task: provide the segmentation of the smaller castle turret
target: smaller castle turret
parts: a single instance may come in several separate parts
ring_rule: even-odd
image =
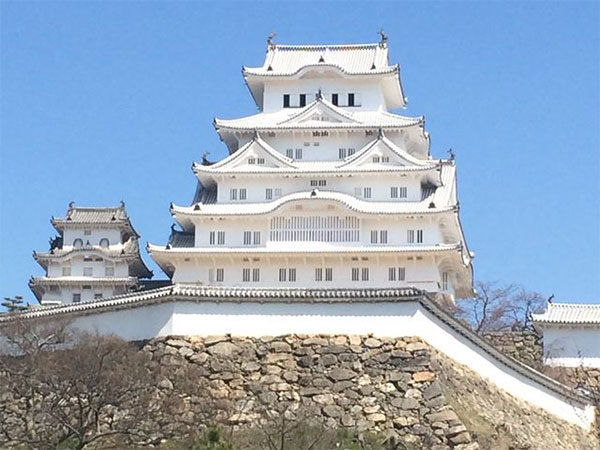
[[[32,277],[29,285],[40,304],[59,304],[98,300],[103,298],[125,293],[138,288],[140,278],[151,278],[153,274],[145,264],[140,255],[138,242],[139,236],[133,227],[124,206],[123,202],[117,207],[79,207],[71,203],[65,218],[52,218],[51,222],[59,235],[50,240],[50,251],[41,253],[34,252],[33,257],[47,271],[44,277]]]

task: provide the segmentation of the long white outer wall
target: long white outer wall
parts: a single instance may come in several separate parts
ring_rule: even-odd
[[[545,410],[552,414],[581,427],[590,430],[594,419],[594,407],[576,403],[531,380],[493,358],[479,347],[426,310],[418,302],[380,303],[313,303],[296,301],[292,303],[263,303],[247,301],[238,303],[224,302],[220,303],[202,302],[198,303],[178,301],[115,311],[79,316],[73,325],[80,329],[103,334],[114,334],[128,340],[139,340],[168,335],[195,335],[202,336],[230,334],[237,336],[257,337],[290,334],[321,334],[372,335],[382,337],[419,337],[455,361],[466,366],[513,396]]]

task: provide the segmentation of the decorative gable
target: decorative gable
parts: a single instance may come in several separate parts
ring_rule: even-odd
[[[380,132],[379,137],[368,144],[355,154],[345,159],[343,164],[337,168],[353,168],[374,166],[387,165],[395,166],[424,167],[433,165],[430,161],[417,159],[388,139]]]
[[[236,152],[223,160],[210,166],[205,166],[195,165],[195,170],[201,170],[209,172],[218,172],[224,170],[234,169],[241,170],[259,170],[262,168],[295,168],[291,159],[283,155],[273,148],[259,137],[257,136],[252,140]]]

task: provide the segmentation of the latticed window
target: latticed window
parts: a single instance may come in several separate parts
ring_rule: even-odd
[[[398,280],[400,281],[404,281],[406,278],[406,268],[404,267],[398,267]]]
[[[419,230],[407,230],[407,242],[410,243],[422,243],[423,241],[423,230],[421,229]],[[416,236],[416,241],[415,239]]]
[[[252,271],[252,281],[255,282],[256,282],[260,281],[260,269],[258,268],[254,268]]]
[[[332,281],[332,268],[325,268],[325,281]]]
[[[323,269],[321,268],[316,268],[315,271],[315,281],[322,281],[323,279]]]
[[[442,290],[446,291],[449,290],[449,273],[447,272],[442,272]]]
[[[355,267],[354,269],[353,267],[351,271],[352,281],[359,281],[360,269]]]
[[[244,231],[243,237],[243,241],[244,245],[250,245],[251,243],[252,233],[249,231]]]
[[[106,266],[105,269],[105,276],[109,277],[110,276],[114,276],[115,274],[115,270],[114,266]]]
[[[369,279],[369,268],[367,267],[363,267],[361,270],[361,275],[362,281],[368,281]]]
[[[288,241],[333,242],[358,242],[360,238],[359,232],[360,226],[360,219],[350,216],[343,217],[337,216],[295,216],[287,217],[279,216],[271,219],[270,224],[270,240],[275,242]]]
[[[405,279],[406,271],[405,267],[391,267],[387,270],[389,270],[389,281],[404,281]]]
[[[407,196],[407,187],[391,187],[391,198],[406,198]]]
[[[388,270],[388,277],[389,281],[395,281],[396,279],[396,268],[394,267],[390,267]]]
[[[65,267],[62,267],[62,275],[65,276],[70,276],[71,274],[71,267],[69,266]]]
[[[72,294],[72,301],[75,303],[77,303],[81,301],[81,294],[79,293],[76,293]]]
[[[388,234],[387,230],[380,230],[379,235],[380,239],[379,240],[381,244],[387,244],[388,242],[388,238],[387,234]]]
[[[388,234],[387,230],[372,230],[371,233],[371,243],[375,244],[379,243],[383,244],[387,244],[388,242]]]
[[[249,282],[250,280],[251,269],[249,268],[243,268],[242,273],[242,281],[245,282]]]

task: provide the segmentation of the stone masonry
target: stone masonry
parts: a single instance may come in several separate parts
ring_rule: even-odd
[[[590,450],[600,448],[597,440],[593,436],[538,409],[513,398],[467,369],[459,366],[416,338],[386,339],[363,336],[308,336],[288,335],[279,337],[248,338],[216,337],[173,337],[156,339],[145,344],[142,350],[151,353],[153,362],[167,369],[165,374],[182,367],[195,366],[198,382],[206,382],[207,392],[225,413],[221,420],[238,428],[249,427],[261,420],[265,410],[287,403],[316,415],[329,427],[343,427],[358,431],[376,432],[395,439],[407,448],[438,450],[512,449],[547,450]],[[202,402],[181,392],[172,392],[181,399],[178,411],[157,427],[163,434],[184,433],[193,427]],[[164,391],[174,390],[167,374],[159,386]]]

